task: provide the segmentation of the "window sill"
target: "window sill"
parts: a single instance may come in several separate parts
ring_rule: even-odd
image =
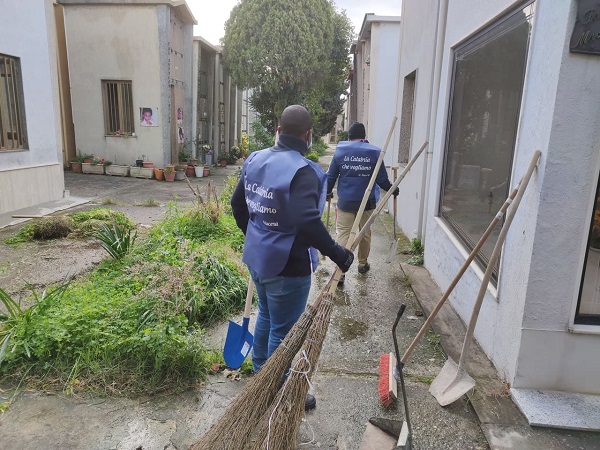
[[[109,135],[105,135],[105,138],[118,138],[122,139],[133,138],[137,138],[137,135],[134,133],[130,135]]]
[[[574,334],[581,334],[600,335],[600,326],[592,325],[573,324],[569,329],[569,333],[570,332]]]

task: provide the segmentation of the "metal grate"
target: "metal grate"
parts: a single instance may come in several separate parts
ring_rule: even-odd
[[[10,150],[26,148],[25,118],[22,106],[22,81],[20,71],[19,59],[12,57],[0,54],[0,150]]]
[[[134,126],[132,92],[132,81],[114,81],[102,80],[103,103],[104,111],[105,135],[113,135],[123,133],[132,133],[135,131]]]

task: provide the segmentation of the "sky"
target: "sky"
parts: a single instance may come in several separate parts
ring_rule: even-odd
[[[187,3],[198,23],[194,28],[194,35],[202,37],[217,46],[224,33],[224,23],[228,18],[231,10],[238,2],[238,0],[187,0]],[[401,12],[401,0],[335,0],[338,11],[345,9],[349,18],[354,26],[355,34],[359,32],[366,13],[373,13],[377,15],[385,16],[390,15],[399,16]]]

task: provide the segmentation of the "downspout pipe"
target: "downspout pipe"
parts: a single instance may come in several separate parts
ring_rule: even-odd
[[[448,0],[440,0],[438,4],[438,12],[436,32],[436,48],[434,54],[434,74],[431,84],[431,98],[429,106],[429,113],[427,129],[427,133],[429,144],[427,151],[427,158],[423,165],[423,171],[421,191],[421,206],[419,212],[419,218],[418,237],[424,244],[425,240],[427,223],[427,213],[426,209],[429,196],[430,186],[431,170],[433,159],[433,150],[435,143],[436,120],[440,103],[439,95],[442,65],[445,41],[448,7]]]

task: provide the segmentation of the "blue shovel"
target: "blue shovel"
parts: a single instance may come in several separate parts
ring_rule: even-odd
[[[253,296],[253,282],[251,277],[248,284],[247,294],[242,324],[242,326],[230,320],[223,352],[225,362],[229,368],[236,369],[240,367],[251,350],[253,343],[253,336],[248,330],[250,312]]]

